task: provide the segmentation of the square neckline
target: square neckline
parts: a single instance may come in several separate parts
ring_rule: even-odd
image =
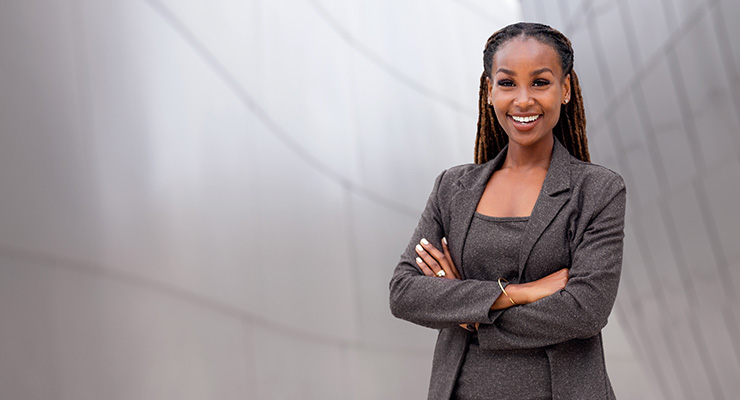
[[[484,220],[495,222],[521,222],[528,221],[532,215],[526,216],[492,216],[480,213],[476,209],[474,212],[474,216]]]

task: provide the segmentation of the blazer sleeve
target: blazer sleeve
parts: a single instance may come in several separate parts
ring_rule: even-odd
[[[604,188],[602,199],[598,202],[599,206],[585,229],[581,240],[572,252],[569,280],[564,289],[535,302],[506,309],[492,324],[480,324],[478,334],[481,348],[501,350],[543,347],[579,338],[584,339],[597,335],[606,324],[616,298],[622,263],[626,190],[622,178],[617,174]]]
[[[441,208],[446,208],[447,204],[441,204],[440,198],[448,198],[439,194],[446,186],[445,171],[437,177],[432,191],[416,228],[394,271],[390,284],[390,309],[394,316],[422,326],[438,329],[458,326],[462,323],[491,323],[499,312],[491,312],[490,307],[502,292],[496,282],[473,280],[453,280],[425,276],[415,262],[417,255],[414,247],[424,237],[441,250],[441,240],[445,235]]]

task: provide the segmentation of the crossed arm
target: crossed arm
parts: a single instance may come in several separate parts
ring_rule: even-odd
[[[461,280],[445,242],[434,197],[431,197],[410,245],[397,268],[391,283],[391,308],[395,316],[432,328],[447,328],[459,325],[466,329],[474,326],[478,331],[481,347],[491,349],[514,349],[542,347],[578,338],[587,338],[598,334],[605,324],[615,299],[621,270],[625,202],[626,194],[623,181],[616,179],[610,182],[611,189],[605,187],[600,209],[594,213],[576,247],[572,249],[571,268],[558,271],[539,280],[521,284],[510,284],[504,288],[514,304],[503,294],[497,282]],[[441,243],[441,252],[430,243]],[[422,231],[428,240],[422,242]],[[439,271],[444,271],[444,276],[438,276]]]
[[[536,281],[519,284],[501,284],[505,291],[500,294],[490,307],[490,310],[503,310],[513,306],[529,304],[548,296],[564,288],[568,280],[568,269],[564,268]],[[425,276],[433,277],[435,276],[452,280],[461,280],[460,275],[452,260],[446,238],[441,239],[443,251],[440,251],[423,237],[415,247],[418,256],[415,261]],[[473,325],[466,323],[459,324],[464,330],[477,330],[481,324],[477,322]]]

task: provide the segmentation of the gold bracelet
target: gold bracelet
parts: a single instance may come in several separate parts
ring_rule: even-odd
[[[505,279],[500,277],[498,279],[498,283],[504,295],[510,300],[513,305],[518,305],[508,294],[505,290],[501,282],[502,280],[506,283],[508,283],[509,282]]]

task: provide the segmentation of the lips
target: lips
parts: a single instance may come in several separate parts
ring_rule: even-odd
[[[538,123],[542,114],[517,115],[507,114],[508,119],[509,119],[516,130],[523,131],[527,131],[535,127]]]

